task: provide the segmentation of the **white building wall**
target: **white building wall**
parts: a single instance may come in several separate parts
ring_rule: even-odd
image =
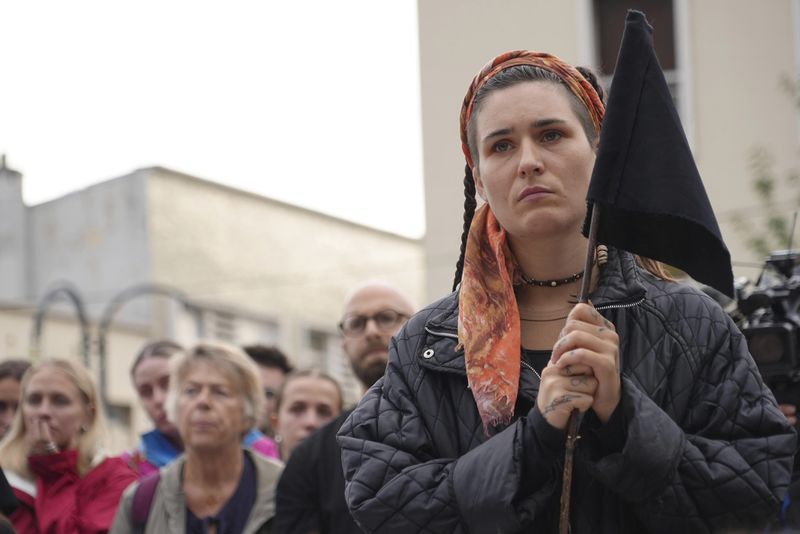
[[[336,336],[336,326],[341,316],[343,301],[348,290],[365,279],[380,278],[394,284],[418,302],[422,302],[424,278],[423,252],[419,241],[368,228],[307,210],[156,167],[148,172],[148,192],[154,280],[176,286],[197,300],[220,303],[274,321],[280,328],[279,344],[298,365],[319,365],[306,340],[308,329],[324,331]]]
[[[29,236],[31,251],[29,270],[35,300],[39,299],[52,284],[61,280],[69,280],[84,293],[90,315],[97,318],[110,298],[130,285],[147,281],[150,275],[150,263],[144,182],[142,178],[134,175],[104,182],[39,205],[29,207]],[[120,313],[123,319],[144,322],[149,318],[148,302],[135,302]]]
[[[556,2],[545,0],[507,0],[499,4],[477,0],[419,0],[418,6],[420,45],[423,145],[426,209],[426,300],[431,301],[450,292],[459,250],[463,216],[463,193],[464,159],[460,146],[458,122],[462,100],[472,78],[487,61],[501,52],[516,49],[547,50],[568,61],[583,61],[586,54],[585,35],[578,35],[578,29],[586,29],[586,24],[580,24],[585,6],[583,0],[567,0]]]
[[[695,158],[733,259],[739,262],[760,262],[763,258],[757,258],[745,248],[732,223],[732,214],[739,212],[744,213],[750,226],[761,227],[768,213],[761,210],[751,186],[754,175],[750,168],[749,155],[755,147],[764,147],[773,155],[778,179],[782,180],[789,168],[799,169],[798,149],[797,106],[781,86],[781,78],[785,76],[796,80],[793,19],[790,0],[772,0],[767,4],[753,0],[695,0],[688,3],[693,45],[690,58],[694,66]],[[779,195],[781,212],[788,216],[799,207],[796,199]],[[734,272],[751,277],[758,275],[758,269],[735,266]]]
[[[777,176],[782,179],[790,169],[798,169],[798,110],[780,86],[781,76],[796,78],[799,61],[793,40],[797,31],[791,0],[771,0],[768,7],[761,0],[675,0],[677,45],[681,81],[687,84],[679,93],[687,124],[697,163],[733,259],[735,274],[754,277],[758,271],[742,264],[762,261],[744,248],[742,237],[733,230],[732,214],[743,213],[751,227],[761,223],[766,216],[751,190],[752,175],[747,155],[756,146],[765,146],[774,157]],[[591,56],[590,30],[591,0],[547,1],[507,1],[500,9],[496,4],[474,0],[419,0],[422,112],[427,231],[425,242],[427,273],[427,301],[439,297],[451,289],[462,229],[464,160],[460,150],[458,116],[463,96],[472,78],[486,61],[503,51],[522,48],[552,52],[567,61],[585,64]],[[783,196],[781,208],[786,215],[797,209],[797,199]]]
[[[9,169],[5,167],[5,155],[0,163],[0,296],[10,299],[23,299],[27,296],[28,288],[28,279],[26,275],[27,239],[27,212],[22,200],[22,179],[20,173]]]

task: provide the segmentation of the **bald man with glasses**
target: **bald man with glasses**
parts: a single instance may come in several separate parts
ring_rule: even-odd
[[[345,534],[361,532],[350,516],[344,497],[344,486],[340,450],[334,437],[351,410],[347,410],[329,424],[321,428],[297,446],[288,461],[277,488],[277,509],[273,531],[290,534]],[[342,337],[342,348],[365,391],[383,375],[387,364],[390,339],[416,310],[409,298],[388,283],[377,281],[368,281],[351,290],[346,299],[342,318],[338,326]]]

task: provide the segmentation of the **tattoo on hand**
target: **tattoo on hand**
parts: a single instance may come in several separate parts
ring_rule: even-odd
[[[568,403],[573,400],[577,398],[577,396],[568,394],[562,396],[555,399],[546,407],[542,413],[544,415],[546,415],[558,408],[560,406]]]
[[[575,377],[571,379],[571,385],[575,387],[582,385],[585,385],[587,382],[586,377],[580,376],[582,377]]]

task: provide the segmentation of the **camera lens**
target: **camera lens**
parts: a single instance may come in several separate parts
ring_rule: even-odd
[[[775,332],[762,332],[751,337],[748,341],[748,346],[753,357],[757,363],[765,364],[769,364],[781,362],[785,354],[784,337]]]

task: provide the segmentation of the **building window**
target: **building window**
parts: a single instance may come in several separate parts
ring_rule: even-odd
[[[615,65],[624,29],[625,20],[628,9],[635,9],[643,12],[654,29],[653,35],[655,51],[685,130],[690,146],[693,146],[693,117],[690,90],[689,42],[687,0],[592,0],[591,6],[594,23],[595,53],[596,62],[602,83],[607,92],[610,88]]]
[[[611,76],[616,63],[617,56],[621,42],[627,10],[632,9],[639,10],[646,14],[648,20],[654,28],[654,46],[663,71],[667,73],[676,71],[675,33],[673,1],[668,0],[594,0],[593,6],[595,18],[598,56],[599,66],[604,76]]]
[[[234,343],[237,339],[237,324],[236,317],[230,313],[218,311],[212,311],[208,314],[209,324],[209,332],[212,338],[230,343]]]
[[[186,344],[193,344],[199,339],[208,338],[237,345],[254,344],[274,345],[278,343],[280,331],[278,323],[266,317],[261,317],[243,314],[232,311],[209,308],[193,308],[189,310],[183,310],[175,314],[173,321],[173,338],[181,341]]]

